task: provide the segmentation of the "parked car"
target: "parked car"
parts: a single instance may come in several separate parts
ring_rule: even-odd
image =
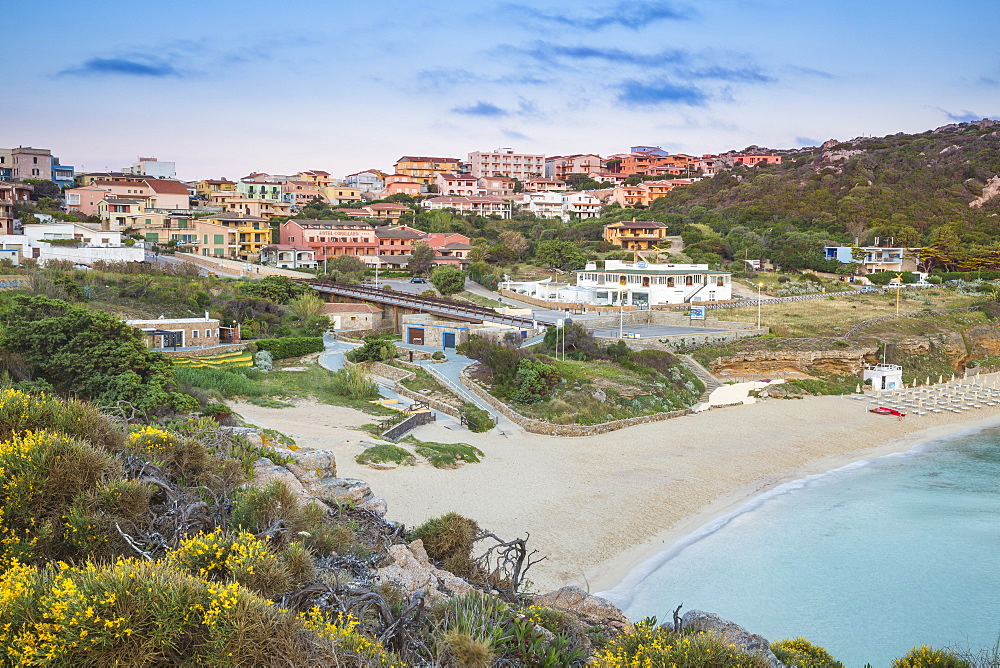
[[[865,286],[861,288],[859,292],[864,293],[877,293],[878,289],[874,287],[870,286]]]
[[[426,279],[425,279],[421,277],[413,277],[410,279],[410,283],[426,284],[427,283]]]

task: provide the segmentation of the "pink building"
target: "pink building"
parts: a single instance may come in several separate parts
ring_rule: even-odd
[[[478,185],[477,178],[469,174],[439,173],[436,177],[436,183],[439,194],[453,196],[472,196],[485,194],[480,189]]]
[[[571,174],[588,174],[593,171],[600,171],[604,169],[604,161],[598,154],[575,154],[566,156],[553,156],[545,159],[545,177],[564,180]]]
[[[514,181],[508,177],[502,176],[483,176],[478,179],[478,185],[480,190],[480,194],[486,196],[507,198],[514,196]]]
[[[490,152],[474,152],[468,154],[469,168],[470,173],[475,177],[492,176],[504,176],[522,181],[532,178],[541,177],[545,171],[545,156],[541,154],[515,154],[512,149],[503,148]]]
[[[561,191],[566,189],[566,183],[558,179],[546,178],[534,178],[525,181],[524,188],[526,192],[536,192]]]
[[[83,214],[89,216],[94,216],[98,215],[98,206],[99,202],[109,195],[109,191],[97,185],[93,185],[67,189],[65,193],[67,210],[72,211],[78,211]]]
[[[734,165],[740,165],[755,166],[759,164],[781,164],[781,156],[769,154],[723,154],[732,158]]]
[[[343,255],[366,256],[373,256],[377,253],[379,244],[375,234],[375,229],[369,223],[358,221],[302,220],[295,219],[281,224],[279,232],[280,245],[304,247],[314,251],[316,260],[321,261],[327,258]]]

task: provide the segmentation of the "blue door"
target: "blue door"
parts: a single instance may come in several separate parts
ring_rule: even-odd
[[[443,348],[455,348],[455,333],[451,332],[443,332]]]

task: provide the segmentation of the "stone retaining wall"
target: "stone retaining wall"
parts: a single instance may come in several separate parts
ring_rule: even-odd
[[[523,416],[507,404],[492,396],[464,371],[462,371],[463,385],[470,391],[499,412],[518,424],[528,432],[554,436],[573,437],[588,436],[605,433],[635,425],[664,420],[691,414],[691,409],[682,410],[624,419],[595,425],[564,425],[551,423]]]
[[[461,418],[461,412],[459,408],[424,395],[402,385],[400,381],[410,378],[415,377],[414,373],[379,362],[364,362],[357,365],[345,359],[344,363],[348,366],[361,366],[364,370],[373,375],[385,379],[391,383],[393,391],[400,395],[415,401],[423,401],[432,409],[457,418]],[[416,368],[420,367],[401,362],[396,362]]]

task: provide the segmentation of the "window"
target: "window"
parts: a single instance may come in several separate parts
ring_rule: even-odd
[[[196,339],[201,337],[199,335],[199,330],[193,330],[192,333],[192,338]]]
[[[214,234],[214,244],[217,245],[223,245],[225,242],[224,235],[222,234]]]
[[[708,300],[711,301],[716,301],[716,291],[709,291],[708,294]]]
[[[694,281],[692,276],[691,275],[687,275],[686,277],[685,275],[685,285],[693,285]]]

